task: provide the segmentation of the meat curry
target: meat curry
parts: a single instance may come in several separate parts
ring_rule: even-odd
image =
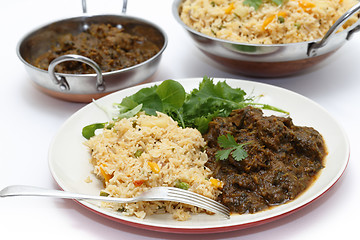
[[[207,152],[209,159],[206,164],[214,173],[214,177],[219,179],[224,183],[222,194],[218,197],[218,201],[229,207],[232,212],[241,213],[254,213],[276,205],[282,204],[294,199],[311,185],[319,172],[324,166],[324,159],[327,154],[325,143],[319,132],[311,127],[303,127],[295,126],[290,117],[264,116],[262,110],[250,107],[231,112],[230,117],[217,117],[209,125],[209,131],[203,136],[208,144]],[[243,146],[249,156],[240,161],[236,161],[230,154],[227,160],[217,160],[215,156],[217,151],[221,149],[218,142],[218,136],[231,134],[238,143],[249,143]]]

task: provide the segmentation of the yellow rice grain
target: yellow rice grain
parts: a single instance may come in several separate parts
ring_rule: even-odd
[[[205,144],[201,134],[198,130],[190,128],[180,128],[177,123],[164,114],[158,112],[158,116],[141,115],[131,118],[118,120],[112,129],[104,129],[102,133],[97,135],[86,141],[85,145],[89,147],[91,155],[91,162],[94,167],[94,173],[104,181],[105,187],[104,191],[109,193],[109,197],[121,197],[126,198],[136,196],[150,188],[160,186],[167,186],[174,187],[179,180],[190,185],[188,190],[201,194],[210,198],[215,199],[220,192],[219,186],[214,186],[209,179],[212,173],[205,165],[208,156],[204,150]],[[121,212],[126,215],[142,218],[157,213],[172,213],[174,218],[178,220],[185,220],[189,218],[191,213],[205,212],[195,207],[184,204],[157,201],[159,202],[142,202],[126,204],[112,203],[103,203],[103,207],[108,207]]]
[[[258,44],[279,44],[309,41],[322,38],[337,19],[358,2],[357,0],[288,0],[279,6],[267,0],[256,10],[253,7],[243,4],[244,0],[186,0],[181,4],[180,16],[183,22],[190,27],[199,32],[210,36],[226,40],[238,42]],[[339,29],[340,31],[350,26],[358,20],[359,16],[353,16]]]

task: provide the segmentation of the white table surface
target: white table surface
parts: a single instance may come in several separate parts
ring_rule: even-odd
[[[147,19],[161,26],[167,33],[169,42],[153,80],[158,81],[172,78],[201,77],[205,75],[212,77],[237,78],[276,85],[299,93],[317,102],[330,112],[342,125],[347,133],[351,144],[351,155],[349,164],[343,176],[332,189],[319,199],[300,211],[279,220],[256,227],[232,232],[207,235],[186,235],[155,232],[131,227],[112,221],[93,213],[71,200],[27,197],[23,198],[0,198],[0,234],[15,239],[76,239],[223,239],[300,239],[341,239],[346,235],[354,239],[358,238],[360,209],[359,205],[360,197],[360,152],[359,127],[360,83],[359,70],[360,34],[357,34],[332,56],[317,67],[308,72],[291,77],[268,79],[256,79],[228,73],[219,69],[202,54],[193,44],[189,36],[174,19],[171,12],[171,0],[129,0],[127,14]],[[25,184],[58,189],[57,185],[53,179],[49,170],[47,157],[49,144],[64,121],[85,104],[67,102],[50,97],[40,92],[34,87],[16,53],[16,45],[25,34],[37,27],[53,20],[80,15],[82,11],[80,1],[11,0],[2,2],[0,8],[1,37],[0,42],[0,87],[1,125],[0,188],[15,184]],[[102,1],[92,0],[88,2],[88,11],[95,14],[102,13],[119,13],[121,8],[121,1],[107,0]]]

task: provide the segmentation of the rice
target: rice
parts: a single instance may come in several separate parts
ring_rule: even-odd
[[[150,188],[160,186],[168,186],[173,187],[180,183],[189,185],[188,190],[201,194],[212,199],[217,197],[220,191],[211,177],[212,171],[203,165],[207,162],[207,155],[204,150],[205,142],[198,130],[190,128],[180,128],[177,123],[165,114],[159,113],[155,116],[142,115],[117,121],[111,129],[104,129],[103,132],[89,139],[85,144],[91,151],[91,162],[94,167],[94,172],[104,183],[105,188],[103,192],[110,197],[121,197],[126,198],[136,196]],[[113,203],[102,203],[104,207],[110,208],[129,216],[134,216],[141,218],[157,213],[172,213],[174,218],[178,220],[186,220],[194,213],[205,212],[201,209],[184,204],[159,201],[157,202],[141,202],[125,204]]]
[[[277,5],[267,0],[256,10],[248,5],[243,4],[244,0],[185,0],[181,6],[180,17],[184,23],[198,32],[214,37],[231,41],[258,44],[279,44],[309,41],[322,38],[337,19],[358,2],[357,0],[285,0],[282,5]],[[353,16],[338,30],[340,31],[350,26],[358,20],[359,16]]]

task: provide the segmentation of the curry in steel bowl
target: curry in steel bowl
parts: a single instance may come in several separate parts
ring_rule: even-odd
[[[64,100],[78,102],[89,102],[115,91],[138,84],[147,80],[154,74],[160,61],[161,56],[167,45],[167,34],[155,24],[144,19],[125,15],[127,7],[127,0],[123,0],[122,14],[86,15],[53,21],[32,31],[23,37],[16,48],[18,56],[25,66],[36,87],[47,94]],[[83,13],[87,14],[87,6],[86,1],[82,0]]]
[[[77,34],[66,33],[59,35],[56,42],[52,45],[50,49],[31,61],[31,64],[41,69],[48,70],[49,64],[55,59],[63,55],[70,54],[76,54],[87,57],[95,61],[99,66],[103,72],[109,72],[119,70],[130,67],[145,61],[157,54],[160,50],[159,44],[151,40],[148,36],[152,34],[152,38],[156,38],[157,34],[153,29],[145,28],[138,26],[134,27],[131,32],[125,32],[124,27],[113,26],[109,24],[92,24],[84,31]],[[96,73],[93,69],[87,65],[79,62],[64,62],[55,67],[57,72],[73,74],[77,74]]]
[[[122,15],[93,15],[59,20],[40,27],[26,35],[18,44],[17,51],[19,57],[37,88],[49,95],[68,101],[81,102],[88,102],[118,90],[144,82],[150,79],[157,69],[163,52],[167,45],[167,34],[155,24],[143,19]],[[97,73],[91,73],[92,69]]]

